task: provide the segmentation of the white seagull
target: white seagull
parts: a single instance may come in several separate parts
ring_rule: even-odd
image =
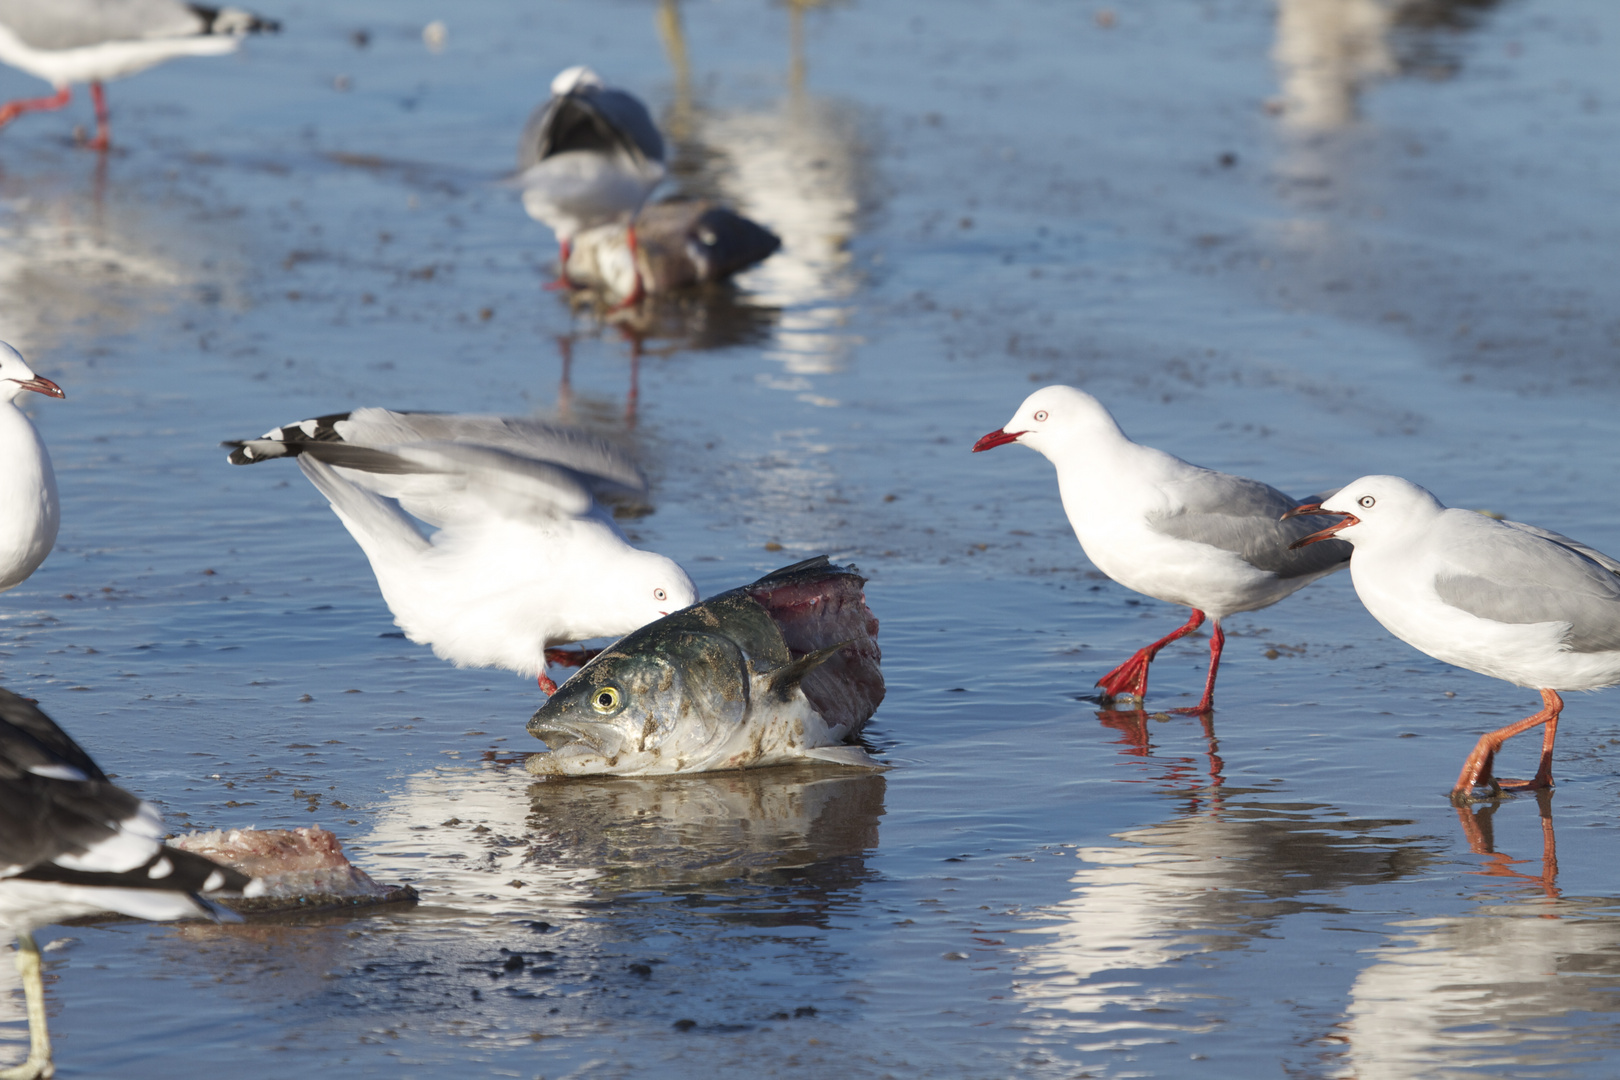
[[[548,694],[556,691],[545,671],[551,646],[598,637],[618,637],[697,601],[696,588],[682,567],[664,555],[632,548],[596,495],[612,492],[645,495],[645,479],[623,454],[593,436],[535,421],[486,416],[395,412],[369,407],[276,428],[258,439],[227,443],[233,465],[293,456],[367,555],[385,601],[405,635],[459,666],[499,666],[534,678]],[[426,540],[411,517],[439,530]],[[554,662],[577,662],[552,651]]]
[[[1088,559],[1111,579],[1137,592],[1194,609],[1186,625],[1141,650],[1097,682],[1106,697],[1145,697],[1149,665],[1162,648],[1212,619],[1211,656],[1205,688],[1198,705],[1175,712],[1209,712],[1224,640],[1221,621],[1226,615],[1264,608],[1346,564],[1350,548],[1341,544],[1300,553],[1289,546],[1309,530],[1279,517],[1302,502],[1258,481],[1200,468],[1160,450],[1132,443],[1099,400],[1074,387],[1050,386],[1030,394],[1007,425],[977,440],[974,453],[1016,441],[1046,456],[1056,468],[1063,506]]]
[[[169,920],[192,916],[237,921],[237,916],[213,904],[201,894],[230,890],[257,896],[256,882],[244,874],[203,857],[162,844],[163,823],[155,808],[111,782],[84,750],[29,701],[0,688],[0,924],[17,937],[16,963],[23,983],[30,1028],[30,1051],[25,1063],[0,1071],[3,1080],[32,1080],[53,1075],[39,952],[32,935],[39,926],[109,910],[142,919]]]
[[[1352,543],[1351,575],[1356,591],[1370,613],[1395,636],[1436,659],[1540,691],[1544,707],[1532,716],[1482,736],[1464,764],[1451,797],[1463,802],[1482,784],[1495,791],[1547,788],[1552,786],[1551,759],[1562,702],[1558,692],[1592,690],[1620,684],[1620,561],[1557,533],[1518,522],[1495,520],[1470,510],[1448,509],[1425,489],[1402,478],[1376,475],[1359,478],[1319,504],[1295,507],[1287,515],[1344,515],[1342,520],[1295,543],[1303,547],[1333,536]],[[1538,725],[1545,725],[1539,768],[1530,781],[1498,781],[1492,775],[1493,757],[1506,739]]]
[[[61,399],[66,395],[53,381],[36,375],[13,347],[0,341],[0,459],[6,466],[0,470],[0,591],[9,590],[28,578],[42,563],[54,546],[59,526],[58,494],[49,455],[37,430],[15,401],[26,390]]]
[[[553,229],[560,246],[560,268],[555,287],[568,287],[567,271],[574,237],[583,229],[618,223],[629,225],[626,237],[633,262],[637,244],[633,218],[666,174],[664,141],[644,104],[629,92],[609,87],[588,67],[574,66],[557,75],[551,85],[552,98],[533,113],[521,136],[518,168],[524,206],[530,216]],[[641,297],[639,272],[632,292],[623,303],[628,305]]]
[[[70,83],[89,82],[97,120],[97,135],[87,146],[104,151],[109,145],[108,117],[102,82],[134,74],[178,56],[222,55],[236,50],[244,34],[277,31],[278,23],[233,7],[211,8],[175,0],[0,0],[0,61],[51,83],[58,91],[50,97],[17,100],[0,107],[0,127],[25,112],[55,110],[66,106],[71,100]]]

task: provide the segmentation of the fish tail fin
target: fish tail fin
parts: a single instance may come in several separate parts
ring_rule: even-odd
[[[807,674],[830,659],[845,647],[853,643],[853,638],[807,654],[773,672],[770,679],[770,690],[785,701]]]

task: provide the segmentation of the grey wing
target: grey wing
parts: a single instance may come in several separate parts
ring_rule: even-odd
[[[208,24],[195,10],[177,0],[0,0],[0,21],[30,47],[41,50],[66,50],[116,41],[190,36],[204,32]]]
[[[1178,539],[1202,543],[1234,553],[1255,567],[1286,579],[1318,575],[1347,564],[1353,549],[1348,542],[1330,539],[1293,551],[1289,545],[1321,528],[1311,517],[1280,520],[1284,513],[1310,500],[1297,500],[1259,481],[1201,469],[1195,476],[1166,487],[1180,498],[1181,507],[1173,512],[1149,516],[1150,527]]]
[[[532,112],[520,137],[518,160],[518,169],[520,173],[539,163],[550,151],[550,133],[557,121],[558,111],[566,97],[553,97]]]
[[[1585,653],[1620,650],[1620,573],[1586,555],[1587,548],[1547,531],[1481,518],[1478,525],[1462,519],[1444,535],[1448,568],[1437,575],[1434,588],[1445,603],[1481,618],[1512,624],[1563,622],[1571,624],[1564,643],[1573,651]]]
[[[601,437],[580,430],[539,421],[486,415],[395,412],[376,407],[356,410],[334,426],[343,439],[352,443],[384,449],[409,445],[452,443],[465,447],[484,447],[536,464],[560,467],[578,476],[598,495],[616,492],[643,497],[648,489],[645,478],[627,454]]]
[[[587,99],[612,129],[623,136],[629,147],[648,160],[662,162],[665,154],[663,139],[648,110],[641,100],[628,92],[612,88],[600,88],[590,93]]]
[[[1551,541],[1576,552],[1592,560],[1612,572],[1620,573],[1620,561],[1564,535],[1529,524],[1509,520],[1501,523],[1508,526]]]

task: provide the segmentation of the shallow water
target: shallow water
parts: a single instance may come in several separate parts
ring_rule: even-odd
[[[1570,701],[1552,794],[1457,812],[1444,795],[1474,738],[1535,706],[1527,692],[1429,660],[1383,633],[1340,574],[1269,610],[1233,618],[1214,722],[1099,711],[1086,697],[1096,677],[1184,616],[1102,580],[1073,543],[1046,463],[1019,448],[969,455],[1036,384],[1073,381],[1101,395],[1136,439],[1303,494],[1375,471],[1411,476],[1452,504],[1493,509],[1620,552],[1610,451],[1617,437],[1619,9],[1601,0],[1409,4],[1386,26],[1371,3],[853,3],[802,11],[745,0],[657,5],[555,1],[536,5],[377,3],[272,9],[288,30],[224,61],[179,62],[110,89],[118,148],[103,168],[67,138],[88,111],[26,117],[0,135],[0,328],[69,398],[36,405],[64,494],[62,540],[40,573],[0,600],[0,669],[181,828],[328,824],[377,878],[421,888],[419,908],[290,925],[53,927],[47,973],[60,1076],[343,1075],[1004,1077],[1610,1077],[1620,1044],[1616,698]],[[518,765],[537,692],[516,676],[451,668],[397,636],[358,549],[292,468],[229,469],[216,442],[361,404],[568,415],[631,439],[653,471],[655,512],[630,524],[636,537],[687,565],[706,594],[821,550],[860,564],[881,629],[890,694],[871,731],[895,769],[880,777],[819,768],[667,779],[535,783]],[[607,326],[544,291],[552,245],[503,184],[521,124],[556,69],[584,60],[648,99],[678,141],[681,184],[731,199],[788,240],[733,296],[673,305],[635,326]],[[1149,707],[1195,701],[1206,651],[1201,637],[1169,649],[1155,667]],[[0,1049],[21,1057],[20,995],[11,995]],[[420,27],[442,16],[450,37],[430,54]],[[4,94],[38,89],[7,71]]]

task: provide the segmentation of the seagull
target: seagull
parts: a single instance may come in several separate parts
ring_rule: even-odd
[[[39,926],[109,910],[142,919],[165,920],[196,916],[236,922],[239,918],[202,895],[230,890],[257,896],[257,882],[240,872],[194,854],[162,844],[163,822],[154,807],[113,783],[82,748],[29,700],[0,688],[0,923],[17,938],[16,963],[23,983],[30,1028],[30,1052],[24,1064],[0,1071],[5,1080],[32,1080],[53,1075],[38,948],[32,935]]]
[[[1017,441],[1046,456],[1055,465],[1064,508],[1088,559],[1113,580],[1137,592],[1194,609],[1186,625],[1139,651],[1097,682],[1106,698],[1145,697],[1149,665],[1160,650],[1212,618],[1211,658],[1203,694],[1197,706],[1173,711],[1201,713],[1211,711],[1213,690],[1224,642],[1221,620],[1227,615],[1264,608],[1345,565],[1351,553],[1347,544],[1298,552],[1288,546],[1308,530],[1278,517],[1302,502],[1258,481],[1201,468],[1162,451],[1132,442],[1097,398],[1070,386],[1049,386],[1029,395],[1005,427],[986,434],[972,447],[975,453]]]
[[[228,442],[232,465],[293,456],[366,554],[396,623],[409,638],[459,666],[500,667],[533,677],[548,695],[557,689],[546,673],[547,662],[576,662],[552,646],[598,637],[618,637],[697,601],[697,590],[683,568],[664,555],[632,548],[597,495],[646,495],[646,481],[625,455],[593,436],[535,421],[488,416],[399,412],[365,407],[274,429],[258,439]],[[425,540],[412,518],[438,530]]]
[[[555,288],[569,287],[567,272],[574,235],[590,227],[618,223],[628,224],[627,241],[633,257],[637,245],[634,217],[666,174],[664,141],[644,103],[628,92],[607,86],[591,68],[577,65],[557,74],[551,85],[552,97],[531,116],[519,141],[519,181],[527,214],[554,230],[560,249],[560,269]],[[632,292],[622,304],[627,305],[641,298],[639,271]]]
[[[26,390],[61,399],[66,395],[56,383],[35,374],[14,347],[0,341],[0,461],[5,463],[0,472],[0,591],[9,590],[28,578],[42,563],[54,546],[59,526],[59,504],[53,469],[45,446],[33,424],[15,401]]]
[[[1620,683],[1620,561],[1560,534],[1518,522],[1496,520],[1472,511],[1445,507],[1427,490],[1400,477],[1375,475],[1359,478],[1328,499],[1292,508],[1286,516],[1343,515],[1343,520],[1295,542],[1297,548],[1333,537],[1353,544],[1351,575],[1357,593],[1370,613],[1395,636],[1438,660],[1540,691],[1544,707],[1532,716],[1482,736],[1466,760],[1451,795],[1454,801],[1467,802],[1476,787],[1513,791],[1551,788],[1551,761],[1562,701],[1558,691],[1595,690]],[[1492,775],[1493,758],[1507,738],[1544,725],[1542,752],[1537,772],[1529,781],[1497,780]]]
[[[233,7],[210,8],[173,0],[0,0],[0,61],[51,83],[57,91],[53,96],[12,101],[0,108],[0,127],[26,112],[59,110],[71,101],[70,83],[89,82],[97,120],[97,135],[87,146],[104,151],[110,146],[108,118],[102,82],[134,74],[173,58],[191,55],[220,55],[236,51],[244,34],[279,30],[279,23]]]

